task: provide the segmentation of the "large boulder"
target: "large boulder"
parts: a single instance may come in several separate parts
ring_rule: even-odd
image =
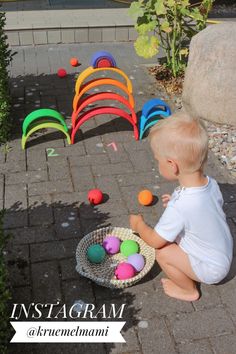
[[[192,115],[196,117],[206,119],[215,122],[236,125],[236,23],[232,22],[226,22],[221,24],[211,25],[193,37],[190,44],[190,48],[189,59],[184,82],[183,95],[182,99],[184,109]]]

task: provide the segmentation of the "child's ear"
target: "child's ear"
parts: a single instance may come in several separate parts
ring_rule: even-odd
[[[177,176],[179,173],[179,168],[178,164],[175,160],[169,159],[168,158],[168,162],[171,169],[173,173],[173,174]]]

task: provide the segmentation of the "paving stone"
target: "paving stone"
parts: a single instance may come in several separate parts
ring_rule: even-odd
[[[13,229],[19,227],[27,227],[28,225],[28,215],[27,210],[22,210],[24,211],[7,211],[5,215],[4,216],[4,226],[3,224],[4,229]]]
[[[2,173],[8,173],[15,172],[26,171],[26,162],[25,160],[21,160],[19,161],[11,162],[0,164],[0,169]]]
[[[236,201],[236,185],[224,183],[220,183],[219,186],[221,190],[223,197],[224,201],[229,203],[234,202]]]
[[[32,302],[31,295],[31,287],[29,286],[20,286],[22,287],[17,287],[13,288],[11,292],[12,296],[12,301],[13,303],[22,304],[20,303],[27,305],[31,303]],[[19,312],[17,313],[16,311],[16,317],[19,313]]]
[[[85,150],[82,142],[80,142],[73,145],[71,145],[64,147],[58,147],[55,152],[58,154],[59,154],[58,161],[58,163],[63,155],[64,157],[71,156],[78,156],[85,155]]]
[[[103,154],[97,155],[96,153],[95,155],[91,155],[81,156],[79,158],[76,156],[70,156],[69,158],[70,166],[72,167],[76,167],[87,166],[97,164],[104,164],[109,163],[109,159],[107,155]]]
[[[75,30],[75,39],[76,43],[82,43],[86,42],[86,44],[89,40],[89,33],[88,28],[79,28]]]
[[[51,30],[51,29],[47,31],[48,43],[51,44],[56,44],[61,43],[61,31],[59,30]]]
[[[6,174],[6,178],[5,181],[6,185],[17,184],[26,184],[30,183],[46,181],[48,180],[47,171],[29,171],[27,172],[20,172],[8,174]]]
[[[103,214],[105,215],[109,215],[109,217],[114,217],[126,214],[128,213],[128,210],[126,206],[123,201],[118,201],[118,200],[114,202],[110,201],[109,203],[103,203],[98,206],[98,210]]]
[[[233,354],[235,353],[236,339],[235,334],[230,334],[232,335],[225,335],[223,336],[210,338],[210,341],[212,345],[214,352],[214,353],[219,354],[225,353],[229,354]]]
[[[120,27],[118,28],[117,26],[116,31],[116,41],[128,41],[128,27],[123,27],[125,28]]]
[[[20,45],[24,46],[25,45],[33,45],[34,41],[33,40],[33,33],[30,31],[23,31],[19,32]]]
[[[65,28],[61,29],[61,33],[62,43],[74,43],[75,39],[74,30],[68,29],[63,29]]]
[[[64,281],[62,283],[62,289],[64,297],[65,303],[69,305],[71,307],[74,303],[77,300],[81,300],[85,303],[93,303],[94,305],[94,297],[92,287],[92,282],[87,279],[82,277],[78,275],[77,279]]]
[[[201,311],[192,312],[187,314],[178,314],[176,315],[172,314],[168,316],[169,321],[171,330],[176,341],[179,342],[183,340],[190,340],[207,338],[207,337],[223,335],[230,334],[234,332],[234,327],[232,322],[224,308],[214,308],[212,309],[205,309]]]
[[[35,157],[35,152],[34,150],[29,148],[28,150],[27,148],[27,169],[28,171],[33,170],[39,171],[48,169],[47,168],[46,158],[46,154],[44,150],[42,151],[37,151],[37,153]]]
[[[163,319],[155,317],[150,321],[143,320],[139,322],[138,330],[138,334],[140,342],[141,342],[142,350],[145,354],[176,354],[177,352],[175,349],[173,341],[169,333],[165,323]],[[142,324],[143,325],[147,326],[147,328],[142,328]]]
[[[46,226],[34,227],[30,226],[30,227],[17,228],[10,230],[9,231],[12,236],[14,239],[14,243],[17,244],[30,244],[43,242],[48,241],[54,241],[55,239],[55,234],[54,229],[52,226],[48,225]],[[7,229],[6,232],[8,231]]]
[[[114,176],[103,176],[101,177],[95,177],[95,183],[97,187],[103,191],[103,193],[107,195],[109,199],[108,204],[112,199],[112,201],[116,200],[120,200],[121,198],[119,187],[119,186]]]
[[[69,207],[59,208],[54,208],[55,226],[56,238],[59,239],[66,239],[74,237],[80,237],[81,233],[81,229],[80,224],[78,213],[79,213],[79,209],[78,208],[67,206]]]
[[[1,211],[4,207],[4,202],[1,198],[0,200],[0,209]]]
[[[27,207],[27,188],[25,184],[22,184],[18,185],[10,185],[12,186],[6,185],[5,188],[5,208],[13,210],[19,210],[26,209]]]
[[[213,350],[212,350],[208,340],[204,339],[205,340],[197,340],[197,341],[180,344],[178,346],[178,353],[181,354],[213,354]],[[223,353],[222,351],[221,353]]]
[[[193,305],[196,310],[202,310],[205,308],[215,308],[218,306],[222,306],[222,302],[218,291],[217,288],[217,286],[211,285],[201,284],[201,296],[199,300],[194,302],[193,301]]]
[[[140,191],[141,189],[145,189],[147,184],[150,185],[154,185],[159,184],[161,180],[160,176],[153,171],[154,172],[138,173],[140,174],[130,175],[124,175],[126,174],[116,176],[116,178],[120,186],[132,186],[137,185],[140,187]]]
[[[101,42],[102,40],[102,32],[101,28],[89,28],[89,42],[96,42],[94,43]]]
[[[80,167],[71,167],[71,173],[73,184],[75,191],[84,192],[82,191],[87,191],[91,189],[95,188],[95,185],[93,176],[91,170],[89,166],[84,166]]]
[[[106,347],[109,353],[113,354],[130,353],[134,353],[136,354],[141,353],[140,346],[137,335],[136,330],[133,328],[126,328],[126,326],[124,326],[122,331],[121,329],[121,333],[124,338],[126,342],[127,343],[115,343],[111,344],[107,343]]]
[[[45,194],[53,193],[72,192],[73,190],[72,184],[70,180],[62,180],[58,181],[52,181],[46,182],[32,183],[28,185],[28,192],[29,196],[35,196]]]
[[[29,197],[29,206],[28,210],[29,218],[29,224],[32,226],[43,225],[41,226],[53,224],[54,220],[53,215],[53,211],[51,205],[51,197],[48,195],[45,196]]]
[[[47,44],[48,42],[47,37],[47,33],[46,31],[42,31],[34,30],[33,32],[34,44],[38,45],[41,44]]]
[[[236,213],[236,202],[231,202],[233,203],[225,203],[224,206],[224,211],[228,218],[231,217],[233,217],[231,218],[235,217]]]
[[[76,265],[76,260],[74,256],[73,258],[65,259],[60,261],[61,276],[62,280],[67,280],[78,279],[78,271],[77,273],[75,269]]]
[[[134,172],[133,168],[130,162],[120,162],[122,163],[103,165],[96,165],[92,166],[92,171],[95,176],[109,175],[113,175],[122,174],[120,173],[128,174]]]
[[[2,174],[0,174],[0,200],[3,200],[4,196],[4,175]]]
[[[42,261],[52,259],[62,259],[67,257],[71,257],[75,255],[76,248],[78,243],[78,241],[73,239],[67,239],[69,240],[59,241],[47,242],[35,244],[31,244],[30,247],[31,257],[31,261],[34,262]]]
[[[70,175],[68,162],[67,159],[60,159],[60,163],[58,160],[59,159],[49,159],[48,161],[49,179],[49,180],[53,181],[66,179],[70,179]]]
[[[49,262],[44,262],[33,264],[31,265],[32,273],[33,298],[35,303],[39,302],[44,303],[55,303],[62,300],[62,296],[60,288],[60,281],[58,271],[58,267],[57,262],[51,261]]]
[[[101,154],[106,152],[102,140],[100,136],[92,136],[88,139],[85,139],[84,143],[86,151],[87,154],[92,155],[97,154]]]
[[[70,205],[74,207],[76,207],[81,204],[82,204],[86,201],[87,203],[87,191],[85,192],[80,192],[62,193],[56,193],[52,195],[52,199],[53,203],[56,207],[64,207]]]
[[[30,277],[30,275],[29,266],[23,265],[13,264],[15,265],[8,265],[8,275],[11,286],[22,286],[29,285],[31,280]]]
[[[110,42],[115,40],[115,28],[102,28],[102,41],[105,42]]]
[[[235,323],[236,323],[236,310],[235,306],[236,286],[235,269],[234,267],[234,271],[233,278],[226,282],[222,284],[217,285],[217,289],[219,292],[222,302],[227,308],[233,318]]]
[[[115,150],[114,149],[111,144],[112,144],[111,142],[109,145],[108,143],[106,149],[108,156],[109,154],[109,158],[112,164],[113,163],[117,163],[127,161],[129,160],[129,156],[127,152],[124,149],[121,143],[117,143],[116,146],[117,151]]]

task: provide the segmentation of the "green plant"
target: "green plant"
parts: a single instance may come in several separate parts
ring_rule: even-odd
[[[7,354],[7,345],[9,341],[10,331],[9,325],[10,326],[9,322],[8,303],[11,297],[7,285],[7,274],[6,267],[3,255],[3,253],[8,235],[5,234],[3,230],[3,226],[4,210],[0,210],[0,320],[0,353]]]
[[[164,50],[166,57],[166,65],[171,71],[173,76],[176,77],[183,72],[186,65],[186,57],[189,51],[184,47],[184,43],[206,26],[206,21],[214,0],[203,0],[194,6],[190,4],[189,0],[139,0],[132,3],[129,10],[130,15],[136,22],[135,27],[138,33],[138,37],[134,44],[137,54],[145,58],[150,58],[157,54],[160,47]]]
[[[4,32],[4,29],[6,20],[4,12],[0,12],[0,144],[6,142],[8,138],[11,126],[10,117],[9,119],[10,113],[10,99],[9,86],[8,67],[12,59],[11,50],[10,52],[9,47],[6,41],[7,37]]]

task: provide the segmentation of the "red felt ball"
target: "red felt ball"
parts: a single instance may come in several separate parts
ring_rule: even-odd
[[[70,61],[71,66],[76,67],[79,65],[78,59],[76,58],[71,58]]]
[[[60,78],[64,78],[67,74],[66,70],[62,68],[60,68],[59,70],[58,68],[57,74]]]
[[[93,189],[88,192],[88,201],[92,204],[96,205],[101,203],[103,200],[103,194],[101,190],[97,189]]]
[[[112,64],[110,60],[106,58],[101,58],[103,59],[99,59],[97,63],[97,68],[108,67],[112,67]]]

